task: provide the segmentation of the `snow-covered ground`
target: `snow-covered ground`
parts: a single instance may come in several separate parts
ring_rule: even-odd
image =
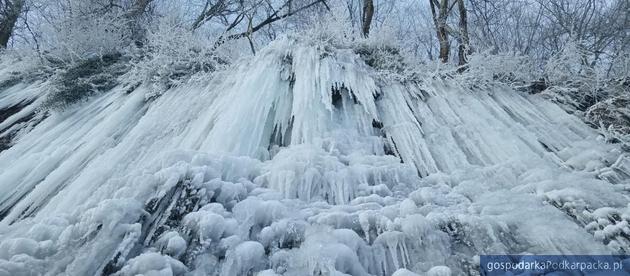
[[[626,253],[630,250],[629,199],[630,156],[613,146],[601,142],[586,124],[536,95],[523,95],[499,84],[490,89],[469,89],[439,78],[401,82],[382,77],[350,50],[333,50],[298,44],[285,39],[274,43],[251,60],[199,82],[178,86],[154,98],[144,85],[129,93],[121,86],[62,112],[28,118],[47,91],[46,83],[22,84],[0,91],[0,110],[25,102],[27,107],[0,123],[0,135],[8,133],[7,127],[26,129],[14,135],[14,145],[0,154],[0,275],[186,275],[447,275],[476,274],[480,254],[549,254]]]

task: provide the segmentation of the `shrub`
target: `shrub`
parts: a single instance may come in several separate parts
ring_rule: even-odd
[[[97,93],[110,90],[119,84],[118,77],[122,75],[128,70],[128,66],[123,58],[121,54],[111,54],[96,58],[92,58],[80,61],[55,76],[53,83],[54,89],[45,101],[44,106],[55,109],[63,109],[73,104],[86,99],[90,96]]]

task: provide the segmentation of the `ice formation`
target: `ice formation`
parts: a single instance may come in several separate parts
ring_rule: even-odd
[[[202,83],[192,82],[147,99],[147,86],[129,92],[121,86],[62,112],[44,116],[36,111],[47,89],[46,83],[17,84],[0,92],[0,110],[19,109],[0,122],[0,138],[11,136],[12,145],[0,153],[0,275],[449,275],[476,274],[480,254],[542,254],[629,253],[630,217],[627,194],[630,174],[630,155],[596,139],[596,133],[575,117],[536,95],[525,95],[500,85],[474,90],[451,81],[429,77],[416,81],[400,81],[380,75],[350,49],[331,49],[283,39],[233,69],[210,76]]]

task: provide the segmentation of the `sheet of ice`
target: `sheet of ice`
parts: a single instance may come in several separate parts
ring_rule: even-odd
[[[523,95],[500,85],[481,91],[458,86],[455,82],[430,78],[415,82],[401,82],[381,77],[349,49],[333,49],[282,39],[230,70],[209,75],[206,81],[186,84],[165,92],[159,98],[147,100],[145,87],[127,94],[121,86],[61,113],[55,112],[17,138],[13,146],[0,154],[0,275],[94,275],[101,274],[136,275],[313,275],[457,275],[476,272],[479,254],[627,253],[630,213],[627,196],[629,157],[614,147],[596,140],[596,133],[574,117],[537,96]],[[1,106],[10,106],[30,98],[29,108],[36,108],[45,84],[21,85],[0,92]]]

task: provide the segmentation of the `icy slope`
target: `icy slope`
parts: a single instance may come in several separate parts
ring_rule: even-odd
[[[405,268],[421,275],[475,274],[479,254],[522,253],[624,253],[630,251],[630,212],[627,195],[630,159],[612,146],[596,141],[594,131],[550,102],[499,86],[485,91],[473,91],[439,79],[427,78],[421,82],[400,82],[380,77],[350,50],[328,50],[281,40],[229,72],[217,73],[204,84],[183,85],[147,102],[143,86],[128,94],[120,87],[62,113],[54,113],[15,138],[13,146],[0,154],[0,275],[128,275],[156,273],[182,275],[279,275],[390,275]],[[0,92],[0,109],[36,101],[3,121],[1,130],[19,120],[30,122],[27,117],[46,89],[45,84],[15,86]]]

